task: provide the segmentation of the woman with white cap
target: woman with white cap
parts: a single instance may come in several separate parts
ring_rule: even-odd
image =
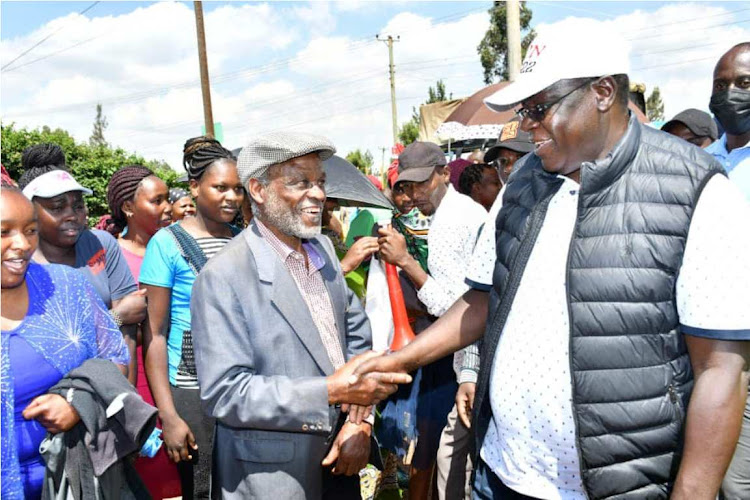
[[[89,230],[87,226],[87,209],[82,195],[91,195],[92,191],[82,186],[60,165],[33,166],[23,174],[19,181],[19,186],[26,197],[32,201],[38,214],[39,232],[39,246],[33,257],[36,262],[68,265],[81,271],[94,287],[115,321],[125,334],[132,356],[135,348],[134,326],[145,319],[146,310],[145,291],[138,290],[117,242],[108,232],[97,230]]]

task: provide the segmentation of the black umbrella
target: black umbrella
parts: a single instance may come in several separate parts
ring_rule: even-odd
[[[361,205],[392,209],[393,205],[383,193],[375,187],[369,179],[351,163],[343,158],[335,155],[322,163],[327,176],[326,185],[326,194],[328,198],[335,198],[341,201],[343,205]],[[176,181],[181,182],[188,182],[186,173]],[[242,148],[237,148],[231,152],[237,157]]]
[[[327,176],[326,185],[326,196],[343,201],[350,205],[364,205],[392,209],[393,205],[378,188],[374,186],[370,180],[350,162],[343,158],[335,155],[322,163]]]

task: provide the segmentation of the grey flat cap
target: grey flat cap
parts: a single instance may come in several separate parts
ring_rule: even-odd
[[[264,175],[271,166],[302,156],[312,153],[317,152],[322,161],[331,157],[336,151],[335,146],[325,137],[306,133],[283,131],[275,131],[252,139],[240,152],[237,163],[238,174],[243,185],[253,178],[258,178]]]

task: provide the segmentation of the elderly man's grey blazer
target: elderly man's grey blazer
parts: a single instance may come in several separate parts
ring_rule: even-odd
[[[217,498],[290,500],[295,499],[320,499],[322,494],[322,462],[332,438],[339,411],[329,406],[326,379],[334,370],[309,310],[292,276],[253,223],[208,262],[195,281],[191,302],[192,330],[197,371],[204,410],[217,420],[214,448],[214,473],[212,479],[212,497]],[[347,359],[371,347],[371,334],[369,322],[359,301],[347,287],[332,245],[327,237],[320,236],[309,240],[326,262],[320,271],[331,298],[341,342]]]

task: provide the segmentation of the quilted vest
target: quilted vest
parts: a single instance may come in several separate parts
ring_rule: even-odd
[[[621,499],[668,498],[679,465],[685,414],[693,383],[692,369],[677,312],[675,289],[694,208],[705,183],[723,168],[709,155],[686,142],[638,123],[632,115],[626,132],[607,158],[582,164],[577,218],[569,249],[566,284],[570,326],[570,365],[576,438],[584,488],[590,499]],[[489,380],[496,348],[530,254],[543,223],[548,204],[562,184],[562,179],[543,170],[540,159],[533,153],[522,159],[510,177],[496,222],[497,252],[487,327],[481,349],[481,366],[475,401],[476,450],[480,450],[490,421]]]

